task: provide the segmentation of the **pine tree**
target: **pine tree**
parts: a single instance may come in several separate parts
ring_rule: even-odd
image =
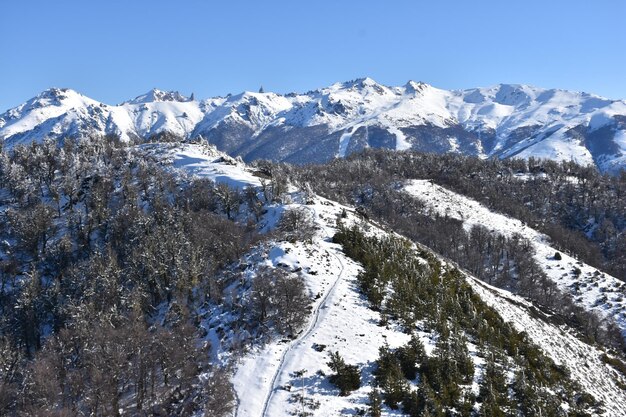
[[[414,334],[408,344],[399,348],[396,353],[403,373],[406,378],[413,381],[417,376],[418,364],[422,364],[426,357],[426,356],[423,344],[417,336]]]
[[[506,409],[509,405],[508,396],[508,387],[506,382],[506,378],[502,369],[495,361],[496,354],[493,351],[488,353],[484,372],[480,384],[479,397],[483,404],[481,409],[482,415],[505,416],[504,411],[498,411]]]
[[[518,405],[518,409],[522,415],[531,415],[535,412],[538,402],[538,395],[529,382],[527,378],[525,369],[521,368],[516,372],[513,387],[514,397]]]
[[[394,352],[392,352],[386,344],[379,348],[379,358],[377,361],[377,368],[374,372],[375,379],[377,384],[381,389],[385,404],[393,409],[397,409],[399,404],[403,399],[408,390],[408,386],[398,360]]]
[[[408,415],[411,417],[419,417],[423,414],[424,408],[424,404],[416,390],[412,390],[406,394],[402,401],[402,407],[403,413]]]
[[[369,417],[381,417],[382,413],[382,400],[381,393],[377,389],[373,389],[369,394]]]
[[[330,361],[326,364],[336,373],[330,376],[330,382],[337,386],[340,390],[340,396],[348,396],[350,392],[359,388],[360,386],[360,371],[356,365],[348,365],[340,355],[338,351],[330,353]]]
[[[440,403],[438,399],[427,378],[425,376],[419,386],[418,391],[419,404],[421,404],[421,416],[424,417],[429,416],[434,417],[443,415],[442,408]]]

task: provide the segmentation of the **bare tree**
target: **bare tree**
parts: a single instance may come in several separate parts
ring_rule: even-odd
[[[223,417],[231,414],[235,404],[235,396],[228,371],[224,370],[218,370],[209,374],[204,385],[204,390],[206,398],[204,412],[204,417]]]
[[[276,282],[276,296],[277,316],[276,323],[280,332],[293,336],[296,331],[303,326],[309,313],[310,299],[306,294],[306,286],[301,276],[293,276],[283,273],[278,276]]]
[[[274,294],[274,287],[273,270],[270,268],[266,267],[260,269],[252,280],[251,299],[256,318],[258,319],[261,324],[264,324],[271,312]]]
[[[315,224],[312,210],[305,207],[297,207],[288,209],[284,212],[278,225],[278,229],[286,239],[293,242],[298,241],[311,241],[315,234]]]

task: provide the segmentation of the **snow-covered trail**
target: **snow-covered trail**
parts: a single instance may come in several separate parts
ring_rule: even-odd
[[[322,221],[324,217],[317,208],[325,207],[317,204],[312,206],[303,206],[313,211],[313,217],[321,228],[320,236],[315,239],[321,253],[318,262],[326,255],[332,257],[336,264],[332,271],[333,275],[333,281],[323,289],[321,296],[314,304],[308,324],[298,337],[286,345],[281,345],[275,342],[268,346],[254,358],[248,358],[254,367],[247,368],[245,363],[241,365],[238,372],[248,373],[257,379],[257,384],[251,391],[262,391],[262,397],[258,397],[253,401],[249,401],[243,406],[239,391],[250,393],[249,388],[245,390],[235,384],[236,401],[237,405],[234,416],[239,417],[270,416],[281,415],[284,411],[284,404],[279,404],[274,401],[274,394],[290,379],[289,375],[284,375],[285,371],[289,364],[298,359],[296,349],[304,347],[305,342],[317,330],[329,310],[328,303],[338,284],[344,278],[345,265],[340,256],[335,253],[341,250],[340,246],[331,242],[335,229]],[[250,369],[255,369],[261,372],[250,372]],[[278,412],[272,412],[273,408],[278,408]],[[280,352],[277,360],[275,359],[278,352]],[[324,280],[321,276],[319,281]],[[321,311],[325,310],[326,314]]]
[[[336,259],[340,266],[339,273],[331,286],[314,308],[313,313],[313,318],[309,323],[306,330],[302,332],[300,336],[290,343],[288,347],[284,351],[282,355],[277,369],[273,376],[269,391],[265,399],[261,417],[272,416],[268,413],[274,394],[279,387],[279,376],[283,373],[286,363],[294,359],[294,347],[303,345],[306,339],[308,339],[318,327],[320,320],[320,313],[321,309],[327,308],[327,302],[330,296],[334,291],[338,283],[343,277],[345,266],[340,257],[332,251],[327,252]]]
[[[335,415],[354,414],[367,403],[373,364],[378,357],[380,345],[387,344],[394,348],[407,343],[409,336],[401,332],[394,326],[380,326],[380,314],[370,309],[369,304],[358,289],[358,275],[362,267],[346,256],[340,245],[332,243],[330,239],[336,231],[336,219],[346,210],[345,224],[361,222],[351,209],[317,196],[314,203],[300,206],[313,210],[318,228],[317,236],[311,244],[278,242],[269,255],[273,264],[301,268],[308,287],[313,294],[319,294],[319,298],[315,301],[305,329],[296,340],[285,343],[274,341],[261,348],[254,349],[241,359],[233,378],[233,383],[239,400],[235,417],[288,417],[301,408],[315,417],[324,417]],[[340,397],[338,389],[330,383],[325,375],[330,371],[327,365],[329,353],[337,351],[349,363],[359,366],[362,370],[363,386],[346,397]],[[302,377],[295,378],[294,373],[304,371]],[[371,232],[376,233],[378,229],[372,227]]]
[[[598,312],[603,316],[612,316],[626,337],[626,286],[619,280],[562,252],[560,260],[554,259],[554,255],[557,251],[550,243],[548,237],[535,230],[518,220],[492,211],[480,203],[436,184],[428,180],[412,180],[405,186],[405,191],[425,203],[428,209],[464,222],[464,227],[469,230],[473,225],[481,225],[494,232],[510,237],[514,234],[519,234],[530,241],[535,250],[534,259],[550,279],[554,281],[563,292],[572,294],[576,303],[585,309]]]

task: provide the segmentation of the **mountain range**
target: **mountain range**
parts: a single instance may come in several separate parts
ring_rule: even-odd
[[[500,84],[492,87],[450,91],[413,81],[397,87],[384,86],[369,78],[362,78],[303,93],[278,94],[270,92],[250,92],[200,100],[174,92],[167,92],[154,89],[134,99],[115,105],[104,104],[70,89],[52,88],[0,115],[0,140],[8,147],[48,138],[57,139],[67,136],[117,135],[123,140],[146,140],[167,136],[188,139],[204,138],[221,150],[249,161],[260,158],[295,163],[323,162],[371,147],[441,153],[454,152],[485,158],[534,157],[596,165],[601,172],[615,173],[626,167],[626,101],[609,99],[586,93],[513,84]]]

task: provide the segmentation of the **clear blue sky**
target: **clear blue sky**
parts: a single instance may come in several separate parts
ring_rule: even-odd
[[[260,1],[160,1],[118,0],[45,1],[5,0],[0,5],[0,113],[52,86],[69,87],[108,104],[115,104],[154,88],[178,90],[202,98],[260,88],[279,92],[304,91],[367,75],[386,85],[400,85],[411,79],[450,89],[490,85],[505,82],[588,91],[613,98],[626,98],[626,2],[621,0],[541,0],[505,1],[501,0],[361,1]]]

